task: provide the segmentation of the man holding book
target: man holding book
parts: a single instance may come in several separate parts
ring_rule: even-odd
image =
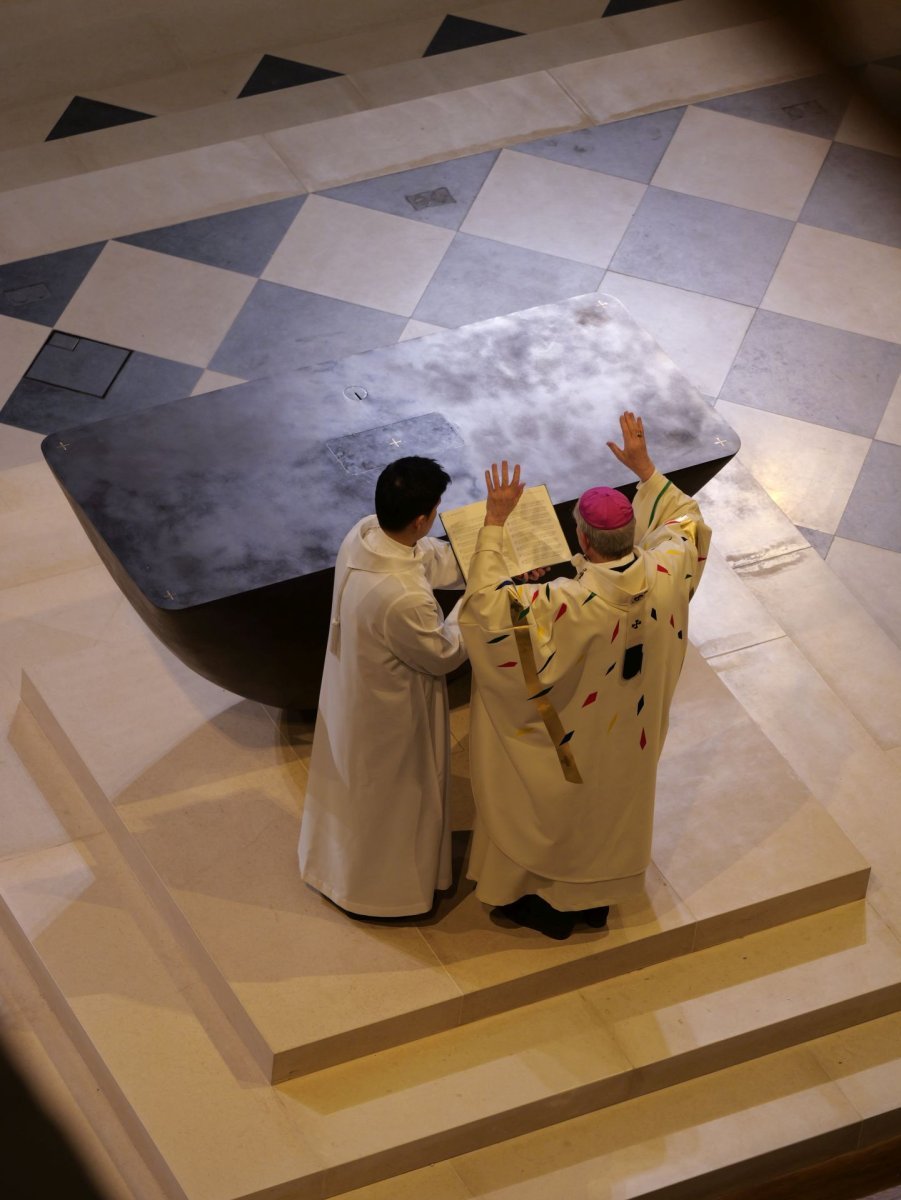
[[[700,579],[711,535],[696,503],[656,470],[647,450],[642,419],[627,411],[620,418],[623,446],[608,441],[611,452],[640,478],[634,505],[612,488],[591,488],[579,498],[575,514],[581,554],[576,557],[577,578],[517,584],[510,576],[519,568],[505,552],[504,527],[524,492],[518,464],[510,474],[507,462],[486,472],[487,511],[472,557],[459,621],[474,669],[470,737],[472,782],[477,814],[469,869],[480,899],[514,921],[558,939],[567,938],[580,921],[602,929],[610,906],[641,892],[650,854],[657,764],[667,731],[669,707],[684,659],[689,601]]]
[[[302,879],[354,916],[395,917],[427,913],[437,891],[451,886],[451,835],[448,796],[450,748],[446,675],[467,658],[456,619],[445,619],[431,589],[461,587],[463,579],[450,545],[428,536],[449,477],[433,459],[411,456],[387,465],[376,483],[375,515],[363,518],[347,535],[337,557],[330,636],[322,682],[299,845]]]

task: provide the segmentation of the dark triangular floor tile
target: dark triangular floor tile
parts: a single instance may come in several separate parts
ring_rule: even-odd
[[[111,127],[149,119],[154,115],[103,102],[76,96],[67,107],[45,140],[54,140]]]
[[[260,275],[303,204],[305,196],[298,196],[201,218],[116,239],[128,244],[253,276]]]
[[[259,94],[319,81],[337,76],[341,73],[271,55],[264,55],[245,85],[240,92],[238,98]]]
[[[826,558],[833,542],[834,535],[799,525],[795,525],[798,530],[822,558]]]
[[[614,16],[638,10],[650,8],[673,2],[673,0],[611,0],[603,14],[604,17]]]
[[[465,18],[447,15],[422,56],[431,56],[515,37],[522,36],[520,32]]]
[[[830,139],[835,135],[846,110],[851,91],[848,80],[836,73],[803,78],[699,102],[698,107]]]
[[[0,265],[0,314],[49,326],[54,325],[94,264],[106,243],[100,242],[88,245]]]
[[[453,230],[458,230],[498,156],[498,151],[492,150],[477,154],[341,186],[320,193],[327,197]]]

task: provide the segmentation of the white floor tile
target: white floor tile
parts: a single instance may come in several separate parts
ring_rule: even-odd
[[[245,382],[245,380],[218,372],[205,370],[195,385],[191,393],[193,395],[199,395],[233,386]]]
[[[503,150],[460,228],[463,232],[602,267],[608,264],[646,189],[641,184],[531,155]]]
[[[0,470],[36,463],[43,461],[41,446],[44,435],[31,431],[0,423]]]
[[[901,249],[800,224],[795,228],[761,304],[762,308],[858,333],[901,343],[901,307],[896,303],[901,290]]]
[[[866,97],[860,95],[853,97],[836,134],[836,141],[883,153],[901,156],[901,134],[895,121]]]
[[[877,547],[836,537],[826,557],[827,564],[868,612],[892,637],[901,647],[901,554]]]
[[[653,185],[788,219],[797,219],[828,151],[830,142],[826,139],[706,109],[689,107],[680,123],[651,181]]]
[[[876,434],[876,440],[894,443],[901,446],[901,378],[900,378],[894,389]]]
[[[444,332],[444,327],[431,324],[430,323],[411,319],[404,328],[399,341],[403,341],[428,335],[432,333],[440,332]]]
[[[704,395],[716,397],[732,365],[754,312],[754,308],[657,283],[609,272],[605,276],[599,291],[614,295],[622,302],[641,326],[646,329],[686,376]]]
[[[711,549],[700,585],[691,603],[689,623],[689,639],[706,658],[784,636],[782,628],[755,597],[714,546]]]
[[[6,401],[37,354],[50,332],[49,327],[31,322],[0,315],[0,409]]]
[[[854,599],[852,594],[812,547],[798,554],[741,570],[742,578],[800,651],[884,750],[901,744],[901,649]]]
[[[321,196],[310,195],[262,274],[265,280],[410,317],[454,235],[452,231]]]
[[[870,439],[721,400],[716,408],[742,439],[741,457],[743,463],[792,522],[827,533],[835,533],[870,445]]]
[[[107,244],[60,319],[59,325],[72,333],[205,368],[255,285],[252,277],[113,241]]]

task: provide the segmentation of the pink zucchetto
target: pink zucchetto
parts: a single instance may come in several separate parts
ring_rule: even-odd
[[[588,525],[598,529],[613,530],[625,527],[633,518],[633,507],[629,500],[613,487],[592,487],[584,492],[579,499],[578,505],[579,513]]]

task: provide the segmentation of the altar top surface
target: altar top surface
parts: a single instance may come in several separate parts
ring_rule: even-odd
[[[573,500],[588,486],[633,483],[635,477],[612,456],[605,442],[619,438],[618,414],[627,407],[643,415],[651,456],[664,473],[730,457],[738,450],[739,438],[614,298],[594,293],[356,355],[53,434],[44,440],[44,455],[68,494],[147,598],[161,608],[182,609],[331,567],[346,531],[373,508],[374,481],[385,463],[409,453],[436,457],[453,477],[441,506],[449,509],[484,497],[484,468],[500,457],[521,462],[526,483],[546,483],[554,504]]]

